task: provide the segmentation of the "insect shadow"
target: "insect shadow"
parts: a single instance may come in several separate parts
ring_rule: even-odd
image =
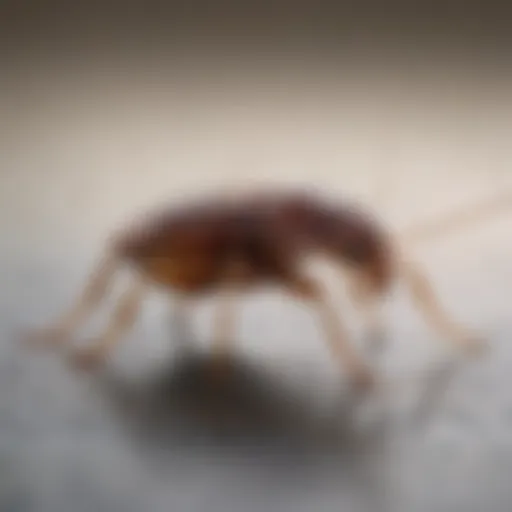
[[[322,411],[295,386],[286,384],[278,375],[240,355],[231,355],[220,379],[212,378],[212,361],[210,356],[187,348],[150,376],[135,382],[112,372],[104,372],[96,382],[103,397],[107,399],[124,431],[146,455],[153,452],[162,461],[167,455],[174,459],[177,453],[222,453],[223,458],[244,454],[262,461],[268,457],[273,463],[281,463],[289,467],[301,468],[310,464],[318,468],[322,463],[337,464],[341,461],[355,467],[357,459],[369,452],[375,453],[377,444],[384,440],[383,427],[379,424],[373,429],[360,429],[351,420],[353,402],[338,395],[326,412]]]

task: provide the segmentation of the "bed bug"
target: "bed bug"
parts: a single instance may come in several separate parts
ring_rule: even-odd
[[[308,272],[306,262],[314,255],[325,257],[349,277],[349,295],[364,316],[367,329],[382,339],[381,304],[396,282],[405,283],[416,306],[438,333],[461,348],[469,351],[482,348],[484,342],[450,316],[441,304],[430,282],[420,267],[405,255],[403,244],[374,217],[352,203],[327,199],[322,194],[301,190],[259,190],[228,199],[214,195],[152,213],[137,225],[116,233],[108,240],[104,254],[75,304],[50,327],[34,333],[30,339],[65,344],[103,299],[117,271],[125,265],[133,270],[129,287],[119,299],[104,333],[88,346],[72,351],[72,360],[81,365],[98,365],[133,326],[145,295],[156,286],[186,300],[211,294],[219,297],[214,324],[213,355],[220,361],[232,344],[237,301],[242,294],[261,286],[279,287],[290,295],[307,302],[315,310],[330,352],[358,388],[366,389],[375,383],[375,375],[369,364],[351,342],[343,321],[328,297],[325,286]],[[434,230],[428,224],[418,231],[430,237]],[[441,220],[436,226],[450,226],[449,222]],[[459,222],[467,222],[467,216],[459,215]]]

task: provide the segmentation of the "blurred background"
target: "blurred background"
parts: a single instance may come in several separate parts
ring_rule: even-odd
[[[117,348],[107,368],[92,376],[75,373],[58,354],[34,354],[19,346],[18,336],[23,330],[50,322],[77,295],[110,232],[149,208],[202,193],[261,184],[298,184],[361,200],[396,230],[489,198],[512,186],[510,16],[504,5],[493,2],[287,2],[1,2],[0,7],[0,332],[0,511],[264,511],[471,511],[506,512],[512,508],[512,400],[509,394],[512,365],[510,305],[511,217],[503,214],[412,250],[428,271],[449,311],[488,337],[493,351],[482,360],[449,365],[449,371],[426,378],[453,358],[442,341],[427,329],[400,292],[389,303],[390,346],[378,368],[394,383],[382,399],[354,412],[345,399],[344,385],[307,310],[276,292],[253,295],[242,300],[236,366],[231,385],[215,393],[202,379],[202,355],[208,344],[211,304],[200,305],[193,326],[193,352],[179,352],[185,338],[172,318],[172,299],[155,293],[133,334]],[[414,413],[424,401],[434,404],[419,424]],[[83,336],[84,340],[102,325],[100,317]],[[443,392],[432,394],[432,379]],[[331,275],[333,292],[342,295]]]

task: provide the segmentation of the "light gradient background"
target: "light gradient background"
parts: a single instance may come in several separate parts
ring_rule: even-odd
[[[374,407],[371,419],[351,428],[353,416],[339,409],[340,379],[308,311],[276,293],[259,294],[243,301],[238,354],[256,370],[250,387],[262,384],[270,396],[257,399],[278,417],[252,429],[239,428],[233,436],[213,432],[211,424],[189,417],[186,395],[178,405],[158,402],[141,380],[173,359],[178,335],[168,321],[171,301],[155,294],[133,335],[114,352],[108,371],[96,376],[77,375],[56,355],[34,354],[20,348],[16,337],[21,330],[49,322],[77,294],[109,233],[146,208],[192,194],[257,183],[302,184],[367,201],[382,197],[372,208],[397,231],[416,222],[492,196],[511,184],[512,89],[507,14],[495,6],[380,4],[292,6],[281,3],[238,7],[216,4],[75,5],[72,9],[35,3],[3,5],[0,141],[0,511],[110,511],[371,511],[508,512],[511,508],[512,434],[510,286],[511,218],[504,214],[412,251],[427,269],[450,312],[488,336],[493,350],[485,359],[458,367],[447,389],[419,430],[407,427],[414,405],[425,389],[421,376],[433,365],[451,355],[398,292],[389,306],[391,345],[380,370],[394,383],[394,396]],[[199,345],[207,346],[209,310],[207,303],[194,324]],[[296,416],[286,414],[284,404],[293,406]]]

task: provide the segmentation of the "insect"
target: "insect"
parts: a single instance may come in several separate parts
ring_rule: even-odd
[[[103,334],[88,346],[72,351],[72,360],[77,364],[89,366],[100,363],[133,326],[144,298],[155,286],[172,292],[185,301],[209,294],[217,295],[212,354],[220,361],[233,343],[237,301],[243,293],[260,286],[275,286],[308,303],[315,310],[330,352],[340,366],[344,367],[355,387],[366,389],[376,382],[376,377],[367,362],[351,343],[343,322],[328,298],[325,286],[308,272],[306,262],[312,255],[320,255],[332,261],[348,278],[350,296],[364,317],[366,329],[380,338],[383,334],[381,304],[396,282],[405,284],[416,307],[439,334],[466,351],[481,349],[485,343],[447,313],[422,269],[407,256],[403,243],[372,216],[351,204],[329,200],[319,194],[300,190],[272,190],[243,195],[237,198],[207,197],[190,204],[172,207],[151,215],[138,226],[117,232],[109,240],[104,254],[86,285],[80,298],[50,327],[34,332],[30,339],[64,345],[100,303],[116,273],[124,265],[134,270],[129,287],[120,298]],[[419,236],[432,235],[436,223],[419,228]],[[453,226],[472,219],[465,214],[451,220]],[[444,220],[438,223],[448,228],[451,224]]]

